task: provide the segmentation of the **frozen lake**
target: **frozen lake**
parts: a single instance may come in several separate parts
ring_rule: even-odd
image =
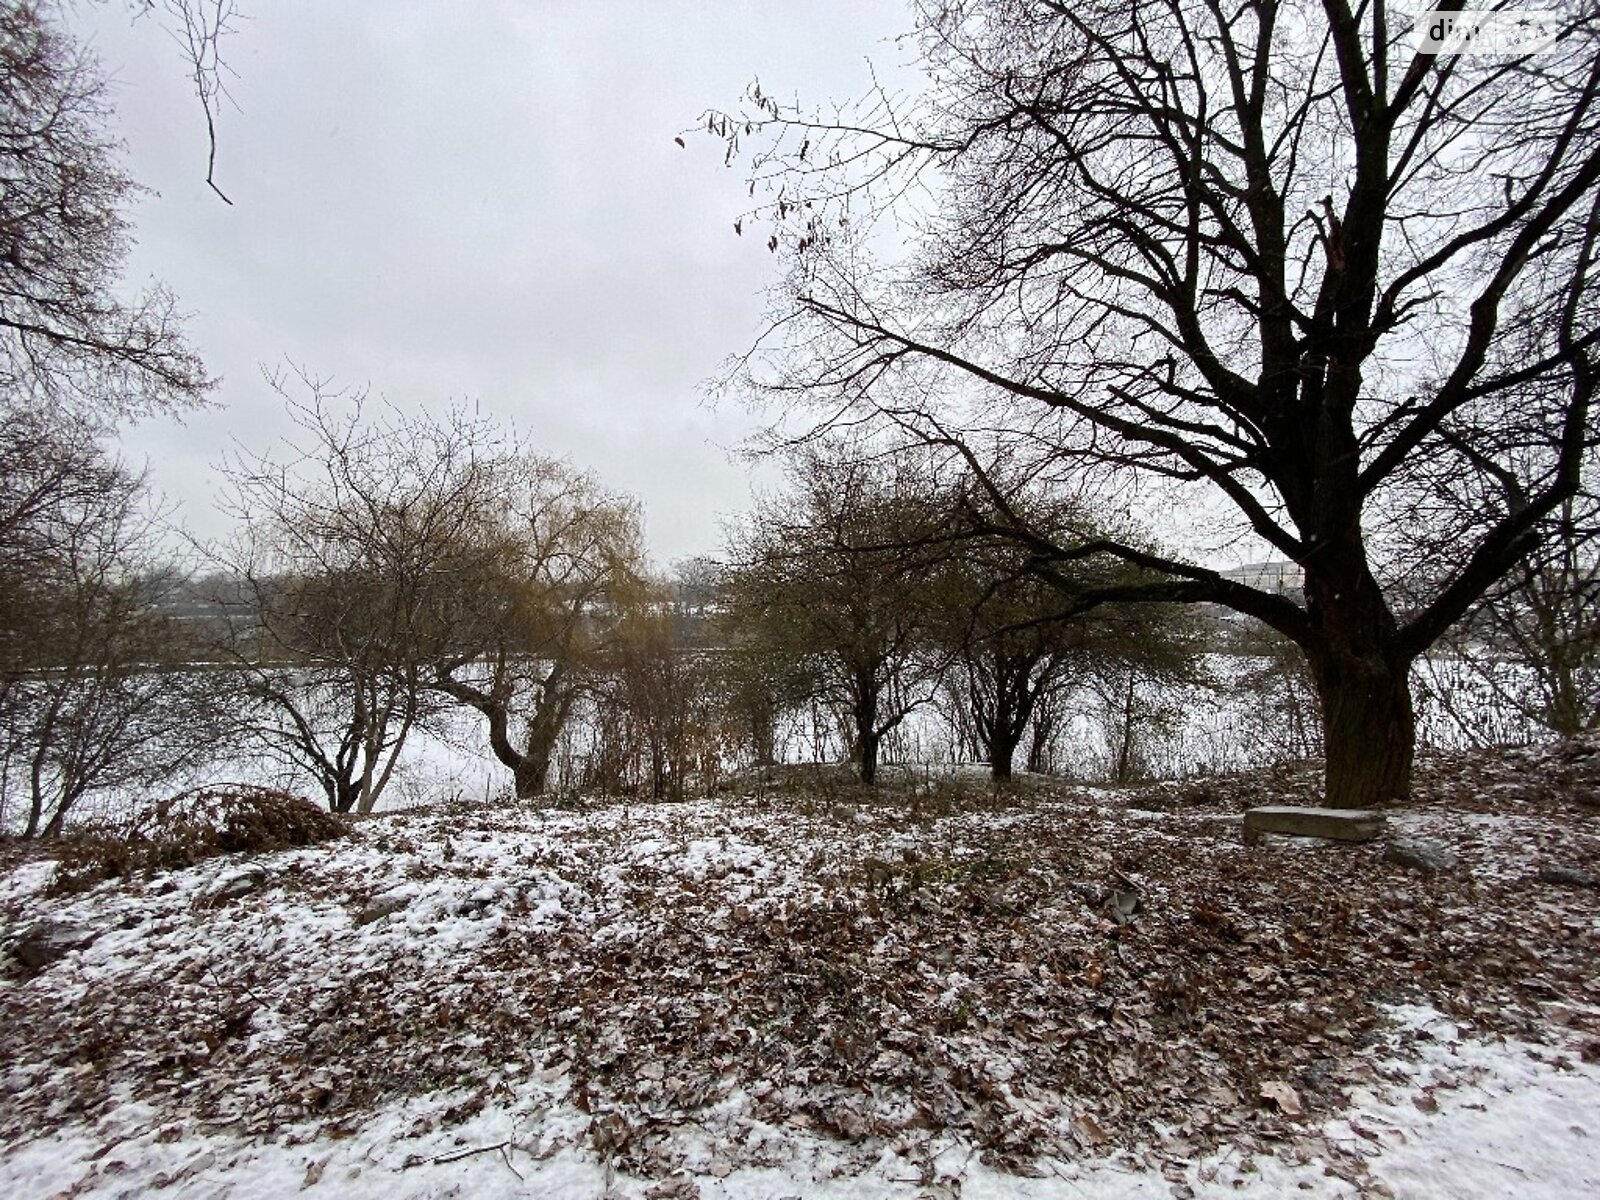
[[[1131,707],[1125,690],[1081,686],[1066,694],[1049,761],[1054,772],[1085,781],[1110,780],[1125,748],[1140,779],[1212,774],[1319,755],[1314,699],[1298,676],[1272,671],[1264,660],[1216,655],[1208,662],[1218,687],[1136,684]],[[385,812],[451,801],[491,803],[510,797],[511,775],[490,753],[485,723],[475,711],[458,707],[410,734],[378,807]],[[1541,732],[1506,700],[1524,681],[1520,669],[1507,664],[1492,682],[1470,672],[1452,659],[1421,662],[1413,676],[1420,747],[1442,747],[1538,741]],[[229,781],[257,782],[321,799],[313,778],[269,757],[221,743],[205,768],[144,794],[112,789],[87,795],[73,811],[74,822],[105,816],[185,788]],[[883,762],[952,766],[975,758],[937,706],[920,708],[884,740]],[[833,719],[819,710],[797,712],[785,723],[779,742],[781,759],[790,762],[843,759],[847,750]],[[552,787],[567,790],[577,786],[590,735],[581,715],[569,723],[552,768]],[[24,816],[25,781],[13,770],[0,780],[0,828],[15,832]],[[1015,766],[1022,770],[1027,746],[1025,738]],[[1123,746],[1131,712],[1131,744]]]

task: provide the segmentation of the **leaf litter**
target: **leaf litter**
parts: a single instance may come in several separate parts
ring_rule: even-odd
[[[791,1194],[817,1194],[831,1180],[877,1180],[891,1194],[958,1194],[963,1182],[1004,1196],[1097,1171],[1160,1185],[1155,1195],[1227,1192],[1285,1170],[1324,1194],[1387,1194],[1381,1164],[1405,1148],[1387,1093],[1404,1091],[1406,1120],[1432,1121],[1494,1076],[1484,1068],[1416,1074],[1441,1047],[1496,1046],[1600,1086],[1600,890],[1548,882],[1551,866],[1580,879],[1600,868],[1593,790],[1600,757],[1565,748],[1435,758],[1419,769],[1419,801],[1391,823],[1449,848],[1455,865],[1428,875],[1384,859],[1382,846],[1241,845],[1237,811],[1296,794],[1294,777],[1265,774],[1112,793],[1036,780],[1005,794],[974,785],[929,804],[904,791],[815,798],[755,788],[685,805],[610,804],[579,813],[462,806],[369,819],[341,841],[107,881],[77,896],[51,895],[47,865],[17,861],[0,881],[1,943],[48,919],[95,932],[90,943],[37,973],[14,966],[0,987],[0,1167],[75,1193],[216,1187],[243,1154],[298,1153],[292,1190],[354,1186],[350,1169],[390,1181],[373,1194],[404,1194],[405,1180],[471,1171],[514,1189],[564,1163],[581,1195],[742,1195],[735,1185],[777,1173]],[[37,1176],[40,1148],[74,1136],[85,1150]],[[361,1162],[330,1168],[343,1146],[361,1147]],[[1383,1121],[1351,1115],[1364,1102],[1391,1114]]]

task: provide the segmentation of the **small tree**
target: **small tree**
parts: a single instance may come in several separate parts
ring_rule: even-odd
[[[1541,550],[1522,561],[1463,626],[1451,643],[1460,660],[1497,700],[1523,719],[1564,738],[1600,728],[1600,524],[1600,501],[1588,496],[1566,504]]]
[[[238,532],[214,554],[222,587],[214,598],[230,616],[222,650],[235,667],[245,698],[244,727],[268,752],[314,778],[334,812],[368,812],[378,803],[409,735],[434,708],[427,667],[454,649],[453,607],[458,589],[482,575],[486,547],[478,532],[504,497],[479,454],[491,433],[458,413],[441,422],[405,419],[390,411],[370,420],[362,397],[343,396],[302,375],[309,398],[288,404],[301,435],[285,454],[238,456],[225,468]]]
[[[732,530],[727,595],[732,625],[761,656],[811,664],[814,679],[845,724],[863,784],[875,784],[880,744],[910,713],[931,699],[944,663],[925,656],[928,609],[922,602],[926,575],[937,561],[936,543],[947,530],[948,510],[930,498],[930,479],[922,464],[896,454],[871,456],[837,445],[795,451],[789,462],[790,492],[762,505],[752,517]]]
[[[11,547],[28,546],[27,587],[9,589],[7,635],[0,671],[0,718],[4,731],[3,764],[0,768],[0,822],[19,798],[26,807],[18,831],[25,837],[60,834],[71,812],[90,794],[154,785],[183,773],[210,751],[218,712],[211,683],[185,667],[185,640],[158,608],[176,577],[154,566],[154,523],[143,507],[143,483],[98,453],[45,444],[38,445],[42,478],[50,480],[48,500],[35,491],[25,539],[14,525]]]
[[[1170,737],[1195,689],[1209,687],[1213,682],[1205,666],[1206,632],[1203,621],[1164,605],[1119,604],[1092,610],[1083,635],[1084,679],[1098,702],[1098,717],[1107,745],[1106,775],[1115,783],[1128,783],[1147,775],[1161,739]]]
[[[623,615],[606,650],[595,689],[596,761],[592,778],[604,787],[637,786],[654,799],[682,799],[692,783],[712,787],[735,743],[708,654],[694,640],[701,626],[697,606],[684,592],[682,577],[673,584],[658,582],[643,590]]]
[[[1051,589],[1003,551],[1011,547],[970,544],[941,566],[931,602],[939,611],[929,630],[930,650],[950,656],[954,668],[946,677],[944,691],[958,709],[958,727],[965,729],[997,781],[1010,779],[1016,750],[1030,725],[1038,699],[1056,686],[1069,671],[1074,641],[1065,621],[1051,620],[1062,608]]]
[[[1070,714],[1068,703],[1069,693],[1067,687],[1055,687],[1037,692],[1034,702],[1026,757],[1027,769],[1030,773],[1040,774],[1055,773],[1060,767],[1056,753],[1057,739]]]
[[[760,768],[774,765],[781,759],[783,733],[797,714],[819,691],[810,658],[798,658],[776,640],[765,636],[749,610],[741,609],[738,596],[739,572],[725,564],[698,559],[686,577],[697,600],[692,615],[695,642],[703,648],[709,688],[714,692],[737,757],[743,756]]]
[[[753,763],[760,768],[779,763],[783,753],[782,739],[788,723],[820,689],[813,657],[797,657],[758,630],[740,624],[745,615],[733,606],[717,620],[724,637],[713,657],[715,684],[729,719]]]
[[[1314,678],[1302,653],[1289,639],[1259,622],[1243,620],[1224,647],[1235,655],[1235,672],[1231,685],[1237,702],[1252,710],[1239,716],[1248,751],[1255,757],[1283,760],[1318,758],[1323,752],[1322,722]]]

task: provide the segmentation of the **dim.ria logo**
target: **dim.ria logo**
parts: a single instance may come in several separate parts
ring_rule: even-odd
[[[1561,14],[1557,9],[1500,9],[1494,10],[1466,9],[1454,11],[1427,9],[1418,14],[1413,33],[1417,51],[1442,55],[1523,55],[1541,52],[1553,45],[1559,31]]]

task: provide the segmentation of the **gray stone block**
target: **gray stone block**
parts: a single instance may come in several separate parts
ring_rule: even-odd
[[[11,949],[12,954],[31,972],[41,971],[68,954],[86,947],[98,938],[99,931],[64,923],[46,921],[35,925],[23,934]]]
[[[1385,825],[1385,816],[1378,811],[1295,806],[1262,806],[1247,810],[1244,820],[1244,838],[1247,843],[1255,843],[1265,833],[1320,838],[1352,842],[1372,841],[1381,834]]]
[[[1431,874],[1451,869],[1456,865],[1455,855],[1445,847],[1433,842],[1411,838],[1396,838],[1385,847],[1384,860],[1427,874]]]

